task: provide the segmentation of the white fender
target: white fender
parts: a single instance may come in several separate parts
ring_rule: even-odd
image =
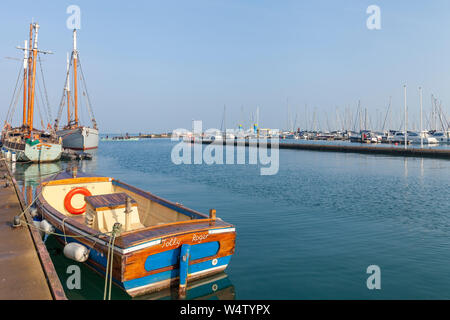
[[[74,260],[78,262],[84,262],[88,259],[89,255],[89,249],[86,247],[78,243],[72,242],[73,243],[68,243],[64,248],[64,255],[68,258]]]

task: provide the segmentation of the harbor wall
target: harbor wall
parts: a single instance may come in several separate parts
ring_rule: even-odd
[[[305,150],[310,151],[335,152],[368,154],[377,155],[383,155],[407,157],[422,157],[446,159],[450,159],[450,150],[440,149],[413,148],[391,147],[379,147],[359,145],[357,146],[342,145],[312,144],[288,143],[281,143],[277,144],[279,149]],[[227,144],[237,146],[238,142],[230,143],[230,141],[208,141],[202,140],[201,143],[206,144],[212,144],[210,143],[226,145]],[[239,145],[244,145],[247,147],[259,147],[259,142],[252,142],[246,141],[244,142],[239,142]],[[271,144],[269,139],[264,145],[271,149]],[[193,141],[196,143],[200,143],[200,141]]]

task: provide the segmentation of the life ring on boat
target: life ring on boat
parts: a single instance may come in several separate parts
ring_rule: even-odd
[[[72,214],[77,215],[83,214],[86,210],[86,203],[83,207],[79,208],[74,208],[71,203],[72,198],[77,194],[81,194],[85,196],[92,196],[91,192],[87,189],[83,187],[79,187],[73,189],[68,192],[64,199],[64,205],[67,211]]]

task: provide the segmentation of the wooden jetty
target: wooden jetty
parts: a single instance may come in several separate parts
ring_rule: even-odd
[[[14,217],[20,214],[26,207],[23,196],[5,161],[1,158],[0,163],[0,300],[66,300],[64,291],[47,250],[38,230],[25,224],[16,228],[11,227]],[[28,213],[24,215],[27,222],[31,224],[31,218]]]
[[[311,151],[336,152],[381,155],[398,156],[407,157],[422,157],[446,159],[450,159],[450,149],[436,149],[418,148],[386,147],[376,147],[369,145],[354,146],[348,145],[314,144],[286,143],[278,143],[278,149],[306,150]],[[206,144],[212,144],[210,143],[226,145],[227,144],[237,146],[239,142],[235,140],[234,143],[227,141],[218,141],[202,140],[201,143]],[[240,146],[253,147],[259,147],[259,142],[239,141]],[[271,143],[267,139],[267,148],[271,148]]]

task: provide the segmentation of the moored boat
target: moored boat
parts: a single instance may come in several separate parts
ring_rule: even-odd
[[[80,126],[71,128],[69,127],[62,130],[57,131],[58,136],[62,138],[64,148],[75,150],[87,150],[98,149],[98,144],[99,138],[98,129],[84,126]]]
[[[419,133],[411,131],[408,131],[407,134],[406,139],[408,144],[438,144],[438,140],[424,132],[422,132],[422,137]],[[405,133],[402,131],[400,131],[395,133],[395,135],[391,138],[391,142],[396,143],[404,144],[405,142]]]
[[[136,296],[160,290],[178,284],[181,292],[185,289],[187,280],[197,279],[221,272],[227,267],[234,252],[236,232],[234,226],[215,216],[215,210],[211,210],[209,216],[164,199],[110,177],[103,177],[74,172],[60,172],[54,177],[43,182],[36,190],[38,197],[36,203],[42,218],[53,226],[56,232],[65,236],[57,238],[61,241],[74,242],[81,248],[85,247],[83,259],[77,261],[83,262],[104,276],[111,267],[113,282],[132,296]],[[112,248],[113,258],[108,259],[108,248]]]
[[[41,64],[39,54],[47,54],[52,52],[38,50],[38,32],[40,26],[36,23],[30,24],[29,41],[25,41],[25,46],[17,48],[24,51],[23,70],[23,74],[21,78],[21,88],[18,88],[19,81],[17,81],[14,100],[18,103],[19,97],[23,92],[23,99],[22,122],[21,126],[12,127],[11,124],[15,109],[15,104],[11,105],[1,134],[2,146],[2,151],[9,155],[13,161],[23,161],[36,163],[43,162],[52,162],[60,159],[62,151],[62,143],[48,122],[47,128],[41,129],[37,129],[34,125],[34,112],[37,106],[36,97],[36,75],[37,63]],[[44,128],[45,126],[41,115],[41,124]],[[41,79],[43,83],[43,71]],[[18,80],[20,80],[19,74]]]
[[[92,109],[86,87],[83,74],[81,73],[82,77],[78,79],[80,74],[78,68],[80,67],[79,54],[77,47],[77,30],[73,29],[73,50],[71,56],[67,56],[66,82],[64,88],[57,119],[55,121],[55,130],[57,130],[57,135],[62,138],[64,148],[76,150],[90,150],[98,148],[99,136],[97,125]],[[78,82],[81,81],[84,85],[83,96],[87,97],[86,101],[89,114],[91,118],[92,126],[81,125],[78,112],[79,108],[78,91]],[[67,112],[67,123],[63,128],[59,128],[59,124],[64,106],[66,106]],[[72,65],[73,81],[73,89],[70,85],[70,73],[71,67]]]
[[[3,145],[2,148],[4,152],[8,152],[14,155],[15,161],[24,162],[41,163],[58,161],[60,159],[62,152],[62,148],[61,141],[52,133],[39,130],[28,131],[22,127],[18,127],[18,128],[4,129],[2,136]]]

